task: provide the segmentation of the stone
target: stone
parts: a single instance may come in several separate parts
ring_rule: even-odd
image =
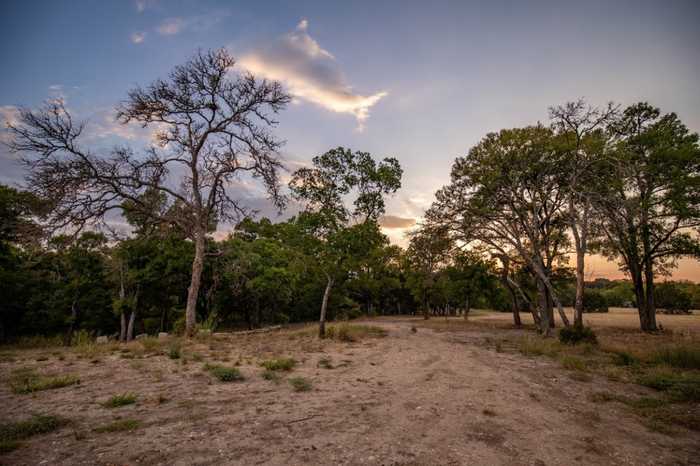
[[[138,334],[137,336],[136,334],[135,340],[139,340],[144,339],[149,335],[145,334]]]
[[[107,336],[98,336],[96,339],[96,343],[99,344],[104,344],[108,343],[109,339],[109,337]]]
[[[208,329],[200,329],[199,331],[198,329],[198,334],[202,336],[210,336],[212,332]]]
[[[169,335],[168,334],[167,332],[159,332],[158,335],[158,339],[161,340],[167,339]]]

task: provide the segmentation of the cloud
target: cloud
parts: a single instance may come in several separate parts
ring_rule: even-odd
[[[308,34],[309,22],[302,18],[295,30],[281,37],[272,44],[242,56],[239,61],[240,65],[251,72],[267,78],[284,82],[289,88],[295,98],[307,101],[334,112],[352,114],[358,122],[358,130],[362,130],[369,115],[370,108],[388,94],[384,90],[370,95],[365,95],[355,92],[348,82],[333,54],[321,47],[319,43]]]
[[[146,32],[134,32],[130,37],[131,42],[135,44],[139,44],[143,42],[144,42],[146,36]]]
[[[157,0],[136,0],[135,3],[136,8],[139,13],[143,12],[147,9],[152,7],[153,6],[157,3]]]
[[[379,223],[381,227],[389,229],[405,229],[413,226],[417,223],[415,218],[407,218],[391,215],[384,215],[379,219]]]
[[[168,18],[163,21],[157,28],[158,33],[162,35],[173,35],[177,34],[182,30],[184,25],[184,21],[180,18]]]

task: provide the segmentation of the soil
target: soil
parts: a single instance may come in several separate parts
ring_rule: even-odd
[[[10,465],[341,465],[667,465],[700,464],[700,433],[682,429],[671,436],[650,430],[621,403],[598,404],[590,400],[590,394],[601,391],[650,394],[645,388],[613,382],[595,375],[591,381],[577,381],[555,361],[545,357],[531,358],[509,351],[499,352],[485,343],[502,331],[481,326],[453,331],[436,331],[422,326],[419,318],[386,318],[369,322],[388,331],[387,336],[354,342],[318,341],[308,332],[284,331],[242,336],[214,337],[182,350],[188,364],[162,354],[124,360],[118,350],[89,360],[68,352],[36,362],[47,350],[15,350],[15,360],[0,362],[3,379],[16,367],[34,367],[42,373],[78,373],[81,384],[27,395],[13,394],[4,382],[0,388],[0,403],[3,420],[26,418],[31,413],[55,414],[70,419],[72,423],[55,432],[27,439],[19,450],[0,456],[0,463]],[[271,356],[292,356],[300,363],[278,382],[263,379],[259,360]],[[217,363],[238,364],[245,381],[221,383],[202,370],[204,362]],[[137,419],[142,425],[132,432],[97,433],[93,429],[117,419]],[[138,395],[137,404],[111,409],[100,404],[113,395],[128,392]],[[313,383],[310,391],[296,393],[286,379],[300,375]],[[333,369],[318,367],[321,358],[330,358]]]

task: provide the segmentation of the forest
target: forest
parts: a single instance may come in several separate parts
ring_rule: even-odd
[[[465,316],[475,307],[513,313],[513,324],[521,326],[521,313],[531,314],[541,334],[549,335],[557,312],[564,326],[583,327],[583,312],[605,312],[610,307],[636,307],[642,331],[657,332],[656,309],[671,313],[700,308],[700,285],[666,280],[681,257],[700,257],[700,150],[697,133],[691,133],[678,116],[643,102],[624,107],[611,103],[598,108],[580,100],[549,108],[551,122],[490,133],[453,164],[449,183],[437,192],[424,220],[410,232],[407,249],[391,244],[380,228],[386,200],[401,188],[400,156],[379,159],[366,152],[337,147],[313,158],[312,164],[295,170],[284,187],[281,180],[280,142],[274,136],[275,116],[290,100],[281,83],[227,73],[236,61],[224,50],[202,52],[172,71],[168,79],[133,89],[117,109],[119,122],[154,127],[157,143],[141,154],[129,147],[115,147],[111,153],[101,155],[80,144],[84,123],[75,122],[61,100],[48,101],[38,110],[23,109],[20,121],[10,126],[10,148],[21,155],[28,171],[26,189],[0,186],[2,289],[1,340],[7,341],[30,335],[58,336],[68,346],[77,332],[129,341],[139,334],[170,332],[192,336],[199,330],[244,329],[318,320],[322,337],[326,321],[396,314]],[[260,184],[281,213],[293,206],[284,221],[258,220],[234,191],[241,180]],[[630,279],[586,281],[586,258],[594,252],[618,263]],[[118,232],[109,225],[112,211],[119,211],[129,228]],[[232,225],[227,237],[216,241],[212,235],[222,225]],[[573,322],[569,322],[563,307],[574,307]]]

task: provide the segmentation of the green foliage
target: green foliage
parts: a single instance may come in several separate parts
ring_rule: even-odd
[[[263,379],[270,381],[271,381],[278,383],[281,379],[281,375],[277,372],[272,370],[266,369],[267,370],[263,371],[261,375]]]
[[[33,392],[60,388],[80,383],[80,379],[76,376],[72,375],[52,376],[46,376],[38,374],[33,369],[23,368],[14,371],[11,375],[9,382],[11,388],[14,393],[21,394],[33,393]]]
[[[260,365],[269,371],[291,371],[294,367],[296,365],[296,361],[292,358],[277,358],[279,359],[274,359],[262,361]]]
[[[607,299],[604,294],[595,290],[587,289],[584,293],[584,312],[595,313],[605,313],[609,311]]]
[[[223,382],[233,382],[245,380],[237,367],[228,367],[220,365],[206,363],[203,368],[220,381]]]
[[[173,341],[169,344],[168,349],[168,357],[171,359],[180,359],[181,357],[181,343],[178,341]]]
[[[663,347],[654,352],[651,359],[653,363],[666,365],[673,367],[684,369],[696,369],[700,370],[700,348],[698,345],[684,344],[678,344],[671,346]]]
[[[289,383],[296,392],[304,392],[312,390],[312,383],[307,379],[303,377],[293,377],[289,379]]]
[[[681,373],[662,368],[640,375],[637,379],[637,383],[661,391],[667,392],[673,400],[692,402],[696,402],[700,401],[700,374],[691,372],[685,373]]]
[[[575,356],[569,355],[564,355],[561,359],[562,366],[566,369],[574,371],[585,372],[587,369],[585,360],[581,358]]]
[[[28,438],[32,436],[51,432],[66,424],[67,421],[59,417],[48,415],[34,415],[30,418],[22,421],[4,423],[0,424],[0,441],[6,442],[20,440]]]
[[[131,419],[120,419],[104,425],[96,427],[93,430],[98,433],[128,432],[133,431],[137,429],[141,426],[141,422],[137,420]]]
[[[113,396],[101,405],[104,407],[109,408],[115,408],[133,404],[136,403],[137,395],[132,393],[126,393]]]
[[[593,330],[589,327],[573,325],[575,326],[565,327],[559,331],[559,341],[562,343],[572,345],[583,343],[597,344],[597,338]]]

